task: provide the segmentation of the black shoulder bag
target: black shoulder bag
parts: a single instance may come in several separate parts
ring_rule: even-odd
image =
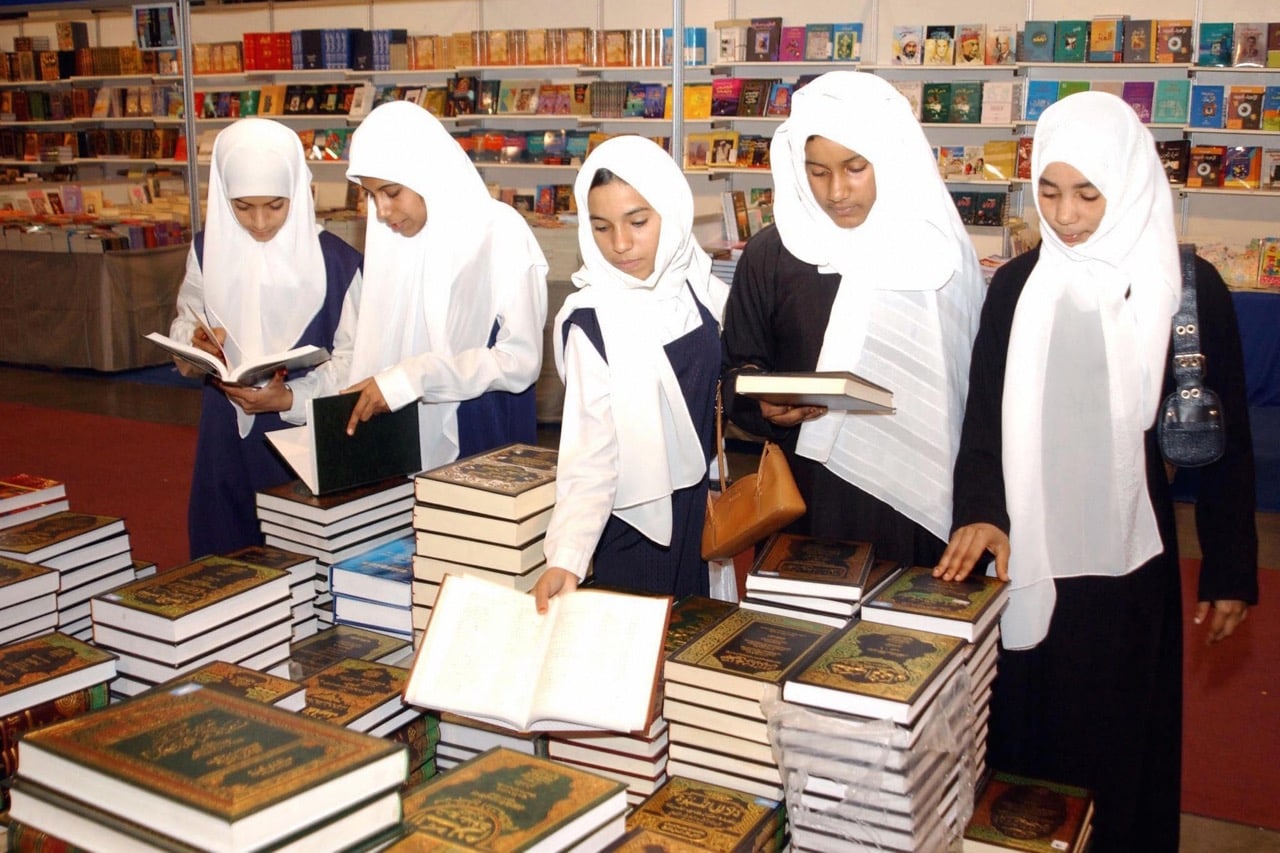
[[[1180,308],[1174,319],[1172,339],[1172,363],[1176,389],[1163,402],[1158,424],[1158,440],[1163,456],[1169,463],[1181,467],[1199,467],[1217,461],[1224,453],[1226,437],[1222,408],[1217,393],[1203,385],[1204,356],[1201,351],[1198,323],[1194,245],[1182,244],[1180,250],[1182,277],[1182,295]]]

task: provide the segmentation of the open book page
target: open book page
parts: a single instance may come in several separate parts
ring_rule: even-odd
[[[247,361],[234,367],[226,365],[216,357],[190,344],[184,344],[157,332],[151,332],[144,337],[176,356],[231,385],[246,386],[254,385],[269,378],[279,369],[298,370],[313,367],[329,359],[330,355],[328,351],[312,345],[298,347],[284,352],[267,354]]]

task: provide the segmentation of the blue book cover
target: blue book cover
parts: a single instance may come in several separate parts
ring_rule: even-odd
[[[1234,22],[1200,22],[1197,58],[1197,66],[1220,67],[1232,65]]]
[[[1054,80],[1028,80],[1027,85],[1027,105],[1025,119],[1029,121],[1036,121],[1046,108],[1058,100],[1059,82]]]
[[[1225,85],[1214,85],[1199,84],[1192,86],[1188,124],[1194,128],[1224,128],[1225,94]]]
[[[368,580],[385,582],[375,585],[394,591],[395,586],[403,586],[403,599],[392,603],[408,605],[412,602],[411,589],[413,577],[413,559],[415,551],[415,537],[410,535],[396,539],[344,560],[330,566],[330,587],[334,592],[351,596],[386,601],[391,600],[385,595],[374,595],[364,581]],[[387,588],[388,581],[392,586]]]
[[[1263,97],[1262,108],[1261,129],[1265,131],[1280,131],[1280,85],[1266,86]]]
[[[1019,41],[1019,47],[1022,53],[1021,60],[1027,62],[1054,62],[1055,32],[1056,26],[1054,21],[1027,21],[1024,27],[1023,33]]]
[[[1055,43],[1053,61],[1068,63],[1081,63],[1085,61],[1087,53],[1089,32],[1089,22],[1084,20],[1058,20],[1056,24],[1056,39]]]

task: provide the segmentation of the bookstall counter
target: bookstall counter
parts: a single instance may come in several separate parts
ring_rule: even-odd
[[[169,359],[164,351],[141,337],[151,331],[167,332],[183,276],[188,245],[91,254],[0,251],[0,362],[51,367],[84,368],[110,372],[164,363]]]

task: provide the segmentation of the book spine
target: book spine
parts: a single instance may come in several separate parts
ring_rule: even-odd
[[[71,718],[80,714],[106,707],[109,700],[107,684],[103,682],[4,716],[0,718],[0,779],[6,779],[17,773],[18,743],[22,735],[48,724]],[[7,787],[0,787],[0,811],[7,811],[9,803]]]

